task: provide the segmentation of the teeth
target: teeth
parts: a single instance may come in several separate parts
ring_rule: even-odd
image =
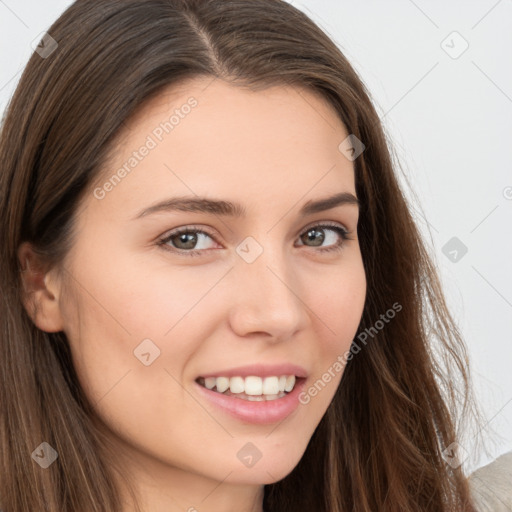
[[[295,384],[295,376],[293,375],[289,376],[288,375],[286,381],[285,390],[286,392],[290,392],[293,388]]]
[[[262,401],[264,400],[263,397],[259,396],[253,396],[247,395],[247,398],[245,398],[249,401]]]
[[[246,393],[236,394],[230,393],[232,392],[228,390],[222,394],[227,396],[231,396],[249,401],[259,401],[257,402],[266,401],[271,401],[286,396],[286,392],[280,392],[279,394],[265,395],[266,394],[258,395],[247,395]]]
[[[226,377],[219,377],[215,379],[216,381],[216,388],[218,392],[222,393],[228,389],[230,385],[230,379]]]
[[[263,391],[263,383],[261,378],[256,376],[249,376],[245,378],[245,380],[240,377],[234,377],[230,380],[239,379],[240,381],[238,387],[233,388],[233,384],[230,385],[230,389],[232,393],[240,393],[244,392],[248,395],[252,395],[253,396],[257,395],[261,395]]]
[[[277,395],[279,391],[279,381],[278,377],[266,377],[263,381],[263,388],[262,390],[263,394],[270,395]]]
[[[241,377],[231,377],[230,380],[229,388],[232,393],[243,393],[245,389],[244,386],[244,379]],[[254,394],[259,394],[257,393],[251,393]]]
[[[214,389],[219,393],[229,392],[235,394],[246,394],[248,400],[256,400],[251,397],[261,397],[263,394],[267,400],[271,400],[276,399],[285,392],[289,392],[293,390],[296,380],[295,375],[284,375],[282,376],[269,376],[264,378],[257,376],[249,376],[244,378],[239,376],[230,377],[214,377],[200,378],[199,382],[204,385],[207,389]]]
[[[208,389],[213,389],[213,387],[215,387],[217,379],[214,377],[207,377],[209,378],[205,378],[205,387]]]

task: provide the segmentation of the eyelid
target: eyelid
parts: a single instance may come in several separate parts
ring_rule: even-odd
[[[157,242],[167,241],[170,237],[175,236],[183,232],[192,232],[196,231],[199,232],[203,232],[209,236],[217,243],[218,243],[215,236],[213,232],[209,231],[210,228],[204,226],[194,225],[187,225],[189,224],[183,226],[172,229],[166,232],[162,235],[158,237]]]
[[[203,226],[196,225],[190,224],[192,225],[186,225],[172,229],[162,235],[158,237],[157,241],[162,241],[181,232],[194,231],[199,231],[204,232],[214,239],[218,243],[216,239],[214,234],[210,231],[208,226]],[[302,228],[297,232],[295,236],[299,236],[309,229],[314,227],[325,226],[342,227],[349,235],[351,231],[345,226],[341,223],[333,221],[323,221],[314,221]]]
[[[350,233],[350,231],[346,226],[339,222],[331,221],[323,221],[319,220],[321,221],[315,221],[308,225],[307,225],[298,232],[297,236],[314,227],[342,227],[348,235]]]
[[[340,230],[344,233],[337,233],[343,239],[341,243],[325,247],[320,247],[315,251],[320,252],[328,252],[330,248],[335,249],[336,247],[343,248],[347,240],[352,240],[351,236],[352,232],[346,226],[339,222],[333,221],[327,221],[317,220],[307,225],[297,232],[295,238],[299,237],[312,228],[331,228]],[[216,244],[220,244],[217,240],[216,235],[209,231],[210,227],[195,225],[191,224],[175,228],[165,233],[157,239],[157,246],[166,246],[167,242],[173,237],[185,232],[196,232],[203,233],[209,236]],[[192,249],[188,250],[169,247],[171,248],[164,247],[165,250],[178,254],[193,256],[202,254],[212,249]],[[302,246],[307,247],[304,243]]]

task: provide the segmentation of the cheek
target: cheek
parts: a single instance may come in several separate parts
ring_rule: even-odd
[[[108,401],[106,395],[119,394],[122,389],[132,385],[137,389],[136,396],[153,395],[155,389],[167,389],[172,381],[170,375],[181,381],[186,364],[198,348],[197,343],[206,336],[200,330],[208,326],[208,317],[215,313],[216,303],[214,290],[208,300],[201,301],[219,279],[219,272],[202,273],[197,267],[193,274],[189,272],[170,271],[169,266],[161,263],[148,268],[147,263],[136,258],[124,259],[122,255],[112,253],[108,263],[95,261],[96,254],[83,251],[79,264],[74,265],[73,276],[81,286],[77,286],[78,296],[76,302],[64,304],[65,330],[71,345],[74,364],[81,383],[92,403],[101,400],[101,404]],[[205,311],[204,304],[209,305]]]
[[[355,261],[353,265],[341,266],[328,275],[316,280],[316,287],[317,293],[309,295],[315,320],[317,362],[314,373],[307,383],[299,397],[299,401],[308,413],[305,417],[305,421],[311,421],[311,428],[316,428],[316,423],[323,415],[331,402],[340,383],[345,368],[352,343],[356,335],[363,311],[366,297],[366,278],[362,261]]]
[[[139,335],[165,340],[181,327],[182,323],[194,323],[201,320],[198,306],[211,291],[226,269],[213,270],[205,266],[186,267],[177,265],[156,254],[154,256],[142,255],[138,257],[128,254],[124,260],[120,258],[110,270],[107,277],[110,288],[102,292],[108,294],[114,308],[128,330],[135,332]]]
[[[160,439],[163,424],[167,435],[171,435],[179,426],[170,413],[179,409],[186,417],[196,404],[190,403],[180,383],[186,362],[195,349],[190,337],[179,331],[179,320],[187,311],[175,314],[177,307],[167,299],[167,303],[157,300],[164,297],[165,283],[160,283],[158,288],[131,279],[119,281],[113,272],[108,280],[89,277],[88,293],[81,295],[78,303],[68,306],[68,318],[72,318],[72,310],[78,311],[66,332],[71,348],[73,363],[81,386],[90,403],[110,429],[122,438],[136,444],[146,439]],[[166,336],[162,335],[177,323],[177,327]],[[185,308],[180,302],[180,310]]]
[[[362,316],[366,295],[366,278],[362,262],[354,262],[356,264],[341,268],[337,271],[323,277],[322,285],[316,284],[318,290],[314,297],[315,311],[325,333],[323,340],[327,351],[337,353],[341,350],[347,350],[355,336]]]

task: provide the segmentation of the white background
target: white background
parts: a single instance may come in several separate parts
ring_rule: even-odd
[[[365,82],[411,184],[420,201],[415,216],[436,258],[452,313],[460,325],[470,352],[475,388],[488,423],[483,431],[487,449],[469,443],[465,446],[471,454],[468,469],[479,466],[512,449],[512,82],[512,0],[451,1],[401,0],[386,1],[290,0],[323,28],[336,42]],[[0,113],[4,109],[19,79],[20,74],[32,51],[31,45],[72,2],[61,0],[0,0]],[[442,252],[443,245],[456,236],[469,250],[454,263]],[[465,42],[470,46],[459,56]]]

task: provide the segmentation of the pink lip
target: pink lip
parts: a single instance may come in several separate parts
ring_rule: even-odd
[[[307,377],[307,373],[305,369],[298,365],[286,364],[265,365],[261,364],[253,364],[235,368],[225,369],[199,375],[204,378],[211,377],[230,377],[239,376],[243,377],[252,376],[258,376],[262,377],[271,376],[294,375],[303,378]]]
[[[304,387],[306,380],[304,377],[297,380],[293,390],[285,395],[284,397],[269,401],[250,401],[235,397],[229,396],[210,390],[195,382],[199,393],[212,403],[239,420],[254,424],[271,424],[283,420],[293,412],[298,406],[299,402],[298,397]],[[240,375],[238,372],[233,375]]]

